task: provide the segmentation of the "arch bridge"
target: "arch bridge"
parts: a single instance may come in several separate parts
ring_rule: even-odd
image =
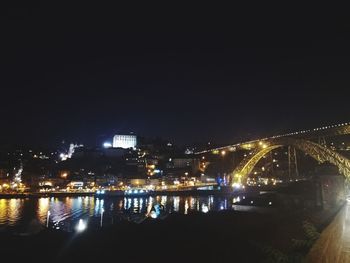
[[[260,141],[269,141],[277,139],[289,138],[304,139],[308,140],[316,138],[325,137],[329,137],[343,135],[350,135],[350,122],[348,123],[344,123],[333,125],[325,126],[317,128],[307,130],[303,130],[277,135],[270,137],[257,139],[249,141],[242,142],[230,145],[205,150],[194,153],[197,154],[203,154],[212,152],[216,151],[225,150],[234,151],[238,149],[251,150],[259,146]]]
[[[253,170],[255,166],[259,161],[262,158],[268,153],[275,149],[286,146],[291,146],[307,154],[316,160],[321,163],[328,162],[338,167],[340,173],[346,177],[346,179],[350,179],[350,160],[338,153],[328,148],[314,142],[308,140],[290,137],[283,137],[281,138],[262,141],[260,142],[258,147],[255,147],[251,155],[249,155],[242,160],[238,165],[233,172],[231,176],[232,182],[240,181],[248,176]]]

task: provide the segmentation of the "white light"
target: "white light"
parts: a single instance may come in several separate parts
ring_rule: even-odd
[[[50,212],[49,210],[47,213],[47,220],[46,227],[48,227],[49,223],[49,218],[51,213]]]
[[[81,232],[85,230],[86,228],[86,223],[81,219],[80,218],[78,225],[77,223],[76,230],[77,232]]]
[[[157,213],[155,211],[151,211],[150,213],[150,217],[154,219],[158,218],[157,217]]]
[[[241,188],[241,184],[239,183],[233,183],[232,186],[233,188],[240,189]]]
[[[104,148],[111,148],[112,146],[113,145],[109,142],[104,142],[103,145]]]
[[[137,137],[134,135],[115,135],[113,139],[113,147],[117,148],[121,147],[122,148],[135,148],[137,144]]]
[[[208,206],[204,204],[202,206],[202,211],[203,213],[207,213],[209,210]]]

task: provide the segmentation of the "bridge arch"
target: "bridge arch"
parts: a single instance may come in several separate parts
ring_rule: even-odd
[[[306,140],[290,138],[283,138],[281,139],[273,140],[262,143],[260,149],[259,147],[254,150],[251,155],[249,155],[243,159],[235,169],[232,174],[232,182],[236,181],[240,181],[251,173],[255,166],[261,158],[271,151],[277,148],[285,146],[292,146],[311,156],[313,158],[319,162],[322,163],[327,161],[337,166],[340,173],[344,175],[348,179],[350,179],[350,160],[338,153],[330,149],[313,142]]]

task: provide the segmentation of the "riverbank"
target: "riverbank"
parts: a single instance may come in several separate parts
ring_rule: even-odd
[[[33,198],[52,197],[69,197],[88,196],[92,196],[96,194],[93,192],[56,192],[46,193],[34,192],[32,193],[1,193],[0,195],[0,199],[5,199],[24,198]]]
[[[153,191],[141,193],[126,193],[123,191],[107,191],[103,194],[98,194],[94,192],[41,192],[19,193],[0,193],[0,199],[25,198],[31,198],[54,197],[68,197],[91,196],[95,196],[101,198],[127,197],[155,196],[171,196],[175,195],[182,196],[189,196],[194,195],[198,196],[219,195],[235,195],[247,193],[254,193],[258,194],[260,189],[240,191],[222,191],[217,189],[213,190],[184,189],[186,190],[165,190]]]

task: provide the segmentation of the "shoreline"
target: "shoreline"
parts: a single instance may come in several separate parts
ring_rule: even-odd
[[[171,191],[155,191],[146,193],[138,194],[127,194],[124,192],[113,192],[102,194],[97,194],[94,192],[73,192],[69,193],[63,192],[41,193],[20,193],[12,194],[0,193],[0,199],[25,198],[31,198],[54,197],[70,197],[89,196],[93,196],[97,198],[107,198],[130,197],[140,197],[157,196],[161,195],[166,196],[178,195],[181,196],[194,195],[201,196],[199,195],[207,196],[211,195],[220,196],[220,195],[225,196],[232,195],[234,196],[242,194],[258,194],[262,191],[250,190],[240,191],[236,191],[228,192],[230,191],[212,190],[185,190]],[[257,190],[262,190],[261,188]]]

